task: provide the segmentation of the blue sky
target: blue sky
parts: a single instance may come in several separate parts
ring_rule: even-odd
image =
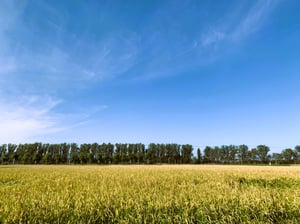
[[[299,91],[300,73],[300,2],[295,0],[227,1],[185,1],[181,0],[159,1],[100,1],[96,0],[78,1],[2,0],[0,4],[0,143],[42,142],[87,142],[168,143],[191,144],[202,149],[205,145],[244,144],[254,147],[259,144],[268,144],[273,152],[300,144],[300,96]]]

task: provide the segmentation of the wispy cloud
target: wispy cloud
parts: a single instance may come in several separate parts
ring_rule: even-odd
[[[86,111],[71,110],[65,109],[61,112],[57,112],[57,108],[67,108],[63,93],[66,89],[70,91],[78,91],[78,87],[87,86],[92,82],[118,75],[126,71],[134,62],[137,50],[132,40],[133,36],[128,35],[122,39],[114,39],[110,36],[95,46],[93,42],[89,42],[74,34],[69,32],[66,26],[65,17],[54,8],[47,4],[35,2],[2,0],[0,4],[0,142],[22,142],[38,140],[41,136],[45,136],[54,133],[63,133],[75,127],[79,127],[89,120],[92,115],[108,108],[106,105],[95,106],[91,105],[87,106]],[[40,22],[49,25],[45,33],[37,28],[38,24],[25,11],[27,4],[34,4],[47,12]],[[68,44],[71,40],[75,44]]]
[[[272,10],[277,2],[276,0],[258,0],[250,7],[248,11],[247,11],[239,18],[234,17],[229,21],[226,20],[220,24],[216,26],[212,25],[210,29],[206,32],[202,33],[200,41],[202,47],[209,47],[215,45],[224,43],[224,41],[231,43],[235,43],[243,41],[247,36],[257,31],[261,28],[269,14]],[[241,21],[230,26],[228,25],[233,23],[231,20]]]
[[[78,128],[88,122],[93,115],[107,109],[108,105],[102,105],[86,109],[85,111],[73,113],[61,113],[55,112],[56,108],[64,102],[62,100],[54,99],[48,96],[29,95],[31,96],[24,96],[17,98],[15,97],[8,100],[0,100],[0,143],[11,142],[24,142],[39,141],[40,137],[44,137],[50,134],[61,133],[67,132],[75,128]]]
[[[90,40],[89,36],[93,35],[93,30],[87,30],[86,33],[74,33],[70,31],[68,16],[63,16],[59,10],[53,7],[48,3],[28,2],[28,5],[19,3],[19,1],[10,1],[4,0],[0,8],[0,74],[3,78],[0,82],[0,88],[6,88],[8,81],[21,87],[26,85],[26,90],[31,94],[36,88],[29,89],[32,80],[45,89],[44,83],[55,92],[65,88],[76,89],[81,86],[87,86],[92,82],[115,78],[125,73],[134,66],[139,50],[139,36],[134,32],[127,30],[120,30],[104,35],[96,40]],[[39,18],[45,32],[39,30],[40,33],[36,34],[39,24],[24,11],[30,4],[34,4],[41,12],[45,12],[45,17]]]
[[[24,11],[27,2],[21,4],[17,1],[4,0],[0,12],[0,75],[10,74],[10,78],[20,79],[20,74],[29,73],[42,83],[46,83],[54,88],[69,88],[89,85],[91,81],[98,81],[108,79],[113,79],[127,73],[133,68],[136,74],[136,78],[152,78],[176,74],[196,64],[203,63],[209,58],[207,54],[211,54],[210,50],[214,52],[218,46],[241,42],[249,35],[259,30],[277,2],[276,0],[259,0],[253,3],[248,10],[242,9],[241,13],[216,24],[208,20],[206,24],[201,24],[202,28],[196,27],[195,36],[185,37],[186,18],[182,16],[178,18],[167,16],[160,18],[166,14],[169,15],[170,4],[163,5],[153,17],[149,26],[151,33],[145,32],[137,32],[127,29],[114,30],[100,36],[96,39],[91,38],[94,29],[86,29],[84,34],[75,33],[70,30],[68,24],[70,24],[68,14],[64,15],[49,3],[34,2],[40,11],[45,12],[45,17],[41,21],[48,31],[48,35],[42,33],[37,39],[33,34],[35,30],[35,19],[29,25],[24,22]],[[190,2],[186,2],[183,15],[187,16],[193,8]],[[17,31],[24,36],[24,40],[11,38],[9,34]],[[151,24],[164,23],[169,24],[167,30],[157,28]],[[26,38],[36,40],[36,46],[26,41]],[[171,7],[171,12],[176,14],[178,7]],[[171,25],[177,23],[177,26]]]
[[[277,2],[276,0],[258,0],[249,11],[247,14],[233,31],[230,36],[231,40],[238,41],[243,38],[250,34],[259,30],[265,21],[265,20]]]
[[[12,101],[4,100],[0,101],[0,121],[1,125],[0,132],[0,142],[19,142],[28,141],[35,137],[39,135],[44,134],[60,131],[63,129],[61,122],[61,115],[56,114],[52,111],[60,102],[59,100],[55,100],[50,97],[32,96],[23,96],[22,98]]]
[[[128,31],[119,31],[119,32],[111,34],[106,38],[105,38],[98,43],[98,47],[92,51],[91,55],[88,55],[88,59],[86,62],[86,67],[82,66],[83,70],[83,74],[87,78],[94,78],[98,79],[109,78],[114,78],[118,76],[127,72],[131,68],[135,65],[139,52],[139,48],[140,42],[139,37],[136,33]]]
[[[2,75],[16,71],[17,67],[16,59],[14,55],[12,54],[11,49],[12,42],[8,37],[11,30],[17,22],[21,15],[21,13],[24,7],[24,2],[20,1],[15,1],[3,0],[0,4],[0,75]]]
[[[204,47],[209,46],[213,44],[217,43],[225,39],[228,36],[223,32],[214,30],[210,30],[210,31],[201,37],[201,41],[200,41],[202,46]]]
[[[239,48],[241,43],[245,43],[248,37],[261,29],[265,23],[277,2],[277,0],[257,0],[246,4],[242,2],[226,11],[222,12],[217,19],[210,19],[210,17],[203,23],[199,22],[194,28],[194,35],[185,35],[186,30],[186,26],[189,25],[184,18],[170,17],[164,18],[163,16],[169,10],[168,7],[160,9],[159,23],[164,23],[177,24],[173,29],[171,24],[164,30],[154,32],[143,38],[146,46],[147,54],[149,58],[140,63],[144,66],[141,70],[142,76],[137,77],[138,80],[146,80],[164,77],[173,76],[180,74],[184,74],[191,69],[212,63],[216,61],[230,49]],[[190,12],[189,10],[195,8],[189,3],[186,11],[183,10],[182,14],[191,14],[196,15],[196,12]],[[202,16],[197,14],[196,18],[201,20]]]
[[[122,74],[127,72],[134,64],[138,53],[138,50],[136,38],[133,34],[128,36],[128,34],[121,33],[111,35],[107,38],[101,41],[94,46],[94,43],[90,43],[84,40],[78,42],[83,42],[75,46],[65,47],[55,43],[50,45],[45,45],[44,50],[37,52],[33,52],[29,50],[22,53],[23,57],[22,59],[25,66],[22,70],[38,73],[42,75],[39,79],[44,79],[48,81],[54,80],[55,82],[58,80],[72,88],[72,84],[74,84],[76,88],[78,83],[82,84],[89,85],[89,81],[97,81],[105,79],[111,79],[117,77]],[[70,78],[74,82],[70,83]]]

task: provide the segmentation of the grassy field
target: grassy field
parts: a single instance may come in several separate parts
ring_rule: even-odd
[[[283,167],[255,166],[231,166],[191,165],[115,166],[0,166],[0,223],[300,223],[300,167],[295,166]]]

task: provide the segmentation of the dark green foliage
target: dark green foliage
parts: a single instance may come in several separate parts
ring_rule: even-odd
[[[203,163],[202,162],[202,157],[200,148],[198,148],[197,151],[197,161],[196,159],[197,164]]]
[[[0,164],[113,164],[190,164],[194,163],[198,164],[203,163],[228,164],[291,164],[300,163],[300,146],[296,146],[294,150],[289,148],[284,150],[280,153],[269,154],[270,148],[264,145],[259,145],[255,148],[249,150],[247,145],[242,145],[238,146],[232,145],[225,145],[213,147],[208,146],[204,147],[203,156],[199,148],[196,152],[198,156],[193,156],[193,146],[188,144],[178,145],[180,144],[160,144],[150,143],[147,148],[142,143],[134,144],[119,143],[114,145],[110,143],[104,143],[82,144],[78,146],[76,143],[48,144],[35,143],[31,144],[4,144],[0,145]]]
[[[262,145],[258,145],[257,148],[257,155],[259,159],[262,163],[267,163],[268,161],[268,153],[270,150],[268,146]]]

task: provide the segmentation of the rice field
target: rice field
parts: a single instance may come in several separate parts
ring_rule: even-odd
[[[237,166],[205,165],[137,165],[87,166],[71,166],[31,165],[25,166],[18,165],[14,166],[0,166],[0,223],[300,223],[300,166],[277,167],[267,166]]]

